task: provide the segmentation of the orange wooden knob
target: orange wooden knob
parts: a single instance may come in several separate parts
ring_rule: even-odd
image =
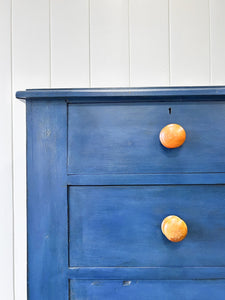
[[[160,140],[163,146],[164,146],[167,148],[176,148],[181,146],[185,141],[186,137],[186,133],[183,127],[177,124],[169,124],[162,129],[160,133]]]
[[[186,223],[180,218],[178,216],[170,215],[165,218],[162,223],[161,226],[162,233],[167,237],[167,239],[173,242],[179,242],[183,240],[186,236],[188,232],[188,229]]]

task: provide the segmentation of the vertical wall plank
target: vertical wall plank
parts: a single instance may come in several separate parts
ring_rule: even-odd
[[[4,0],[0,2],[0,39],[1,43],[0,52],[0,101],[1,105],[0,114],[0,136],[1,144],[0,167],[0,195],[1,193],[0,202],[0,218],[1,222],[0,231],[0,238],[1,242],[0,253],[0,299],[13,300],[13,289],[14,291],[13,282],[13,226],[12,185],[12,137],[11,133],[12,129],[11,124],[11,40],[11,5],[10,1]]]
[[[131,86],[165,86],[169,85],[169,39],[168,32],[169,28],[168,23],[168,0],[130,0],[130,70]]]
[[[209,45],[209,8],[208,1],[204,0],[170,0],[170,51],[171,59],[170,63],[171,69],[171,85],[208,85],[210,81],[210,68]]]
[[[211,85],[225,85],[225,0],[210,0],[210,29],[211,51]]]
[[[129,60],[128,15],[128,0],[90,0],[90,57],[91,79],[91,85],[95,87],[129,86]]]
[[[49,52],[50,54],[49,41],[49,2],[45,0],[34,1],[26,0],[13,0],[13,47],[12,51],[13,55],[13,94],[18,90],[22,90],[28,88],[49,87],[50,79],[50,74],[49,69],[50,65]],[[16,300],[26,300],[26,261],[27,263],[26,251],[26,163],[25,114],[25,104],[14,98],[13,113],[14,122],[13,126],[14,160],[14,226],[15,238],[14,242],[15,252],[15,290]]]
[[[52,57],[51,61],[52,71],[52,87],[89,87],[89,0],[53,0],[51,3],[51,49]]]

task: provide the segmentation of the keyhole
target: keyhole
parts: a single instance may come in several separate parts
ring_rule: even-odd
[[[172,110],[170,106],[168,110],[169,112],[170,115],[172,112]]]

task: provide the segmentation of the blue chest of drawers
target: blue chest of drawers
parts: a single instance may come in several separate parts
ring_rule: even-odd
[[[17,98],[26,99],[27,113],[27,168],[28,196],[27,204],[28,216],[28,292],[30,300],[164,300],[180,299],[195,300],[225,299],[225,87],[196,87],[187,88],[75,89],[27,90],[23,92],[17,92]],[[179,215],[188,225],[188,236],[180,243],[171,243],[161,232],[161,222],[167,215]],[[184,145],[175,149],[167,149],[159,142],[159,132],[166,124],[177,123],[185,128],[187,135]]]

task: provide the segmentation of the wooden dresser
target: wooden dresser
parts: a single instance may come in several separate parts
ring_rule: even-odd
[[[27,184],[28,242],[28,286],[29,300],[197,300],[225,300],[225,87],[180,87],[174,88],[57,89],[26,90],[17,93],[17,98],[26,99],[27,117]],[[176,243],[170,241],[162,234],[161,225],[163,219],[170,215],[177,215],[187,223],[188,233],[185,239]],[[179,124],[186,130],[186,141],[180,148],[166,149],[159,141],[159,133],[164,126],[174,123]]]

